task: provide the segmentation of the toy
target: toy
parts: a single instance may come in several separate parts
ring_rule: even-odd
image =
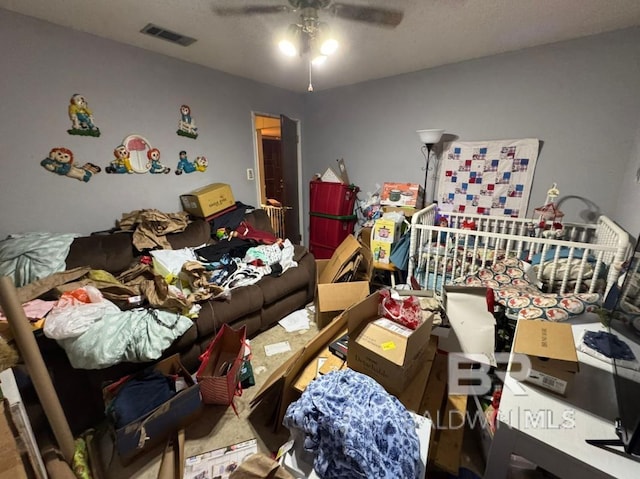
[[[188,160],[186,151],[183,150],[179,152],[179,159],[177,167],[175,173],[176,175],[180,175],[184,172],[189,173],[196,171],[196,167],[195,163],[191,162]]]
[[[170,172],[170,168],[165,166],[161,164],[160,159],[160,152],[157,148],[153,148],[146,152],[149,162],[147,165],[151,174],[159,174],[163,173],[166,174]]]
[[[101,168],[88,162],[80,168],[73,164],[74,158],[73,153],[69,149],[61,147],[56,147],[49,152],[49,156],[41,161],[41,166],[50,171],[62,176],[67,176],[82,181],[87,182],[91,179],[92,175],[101,171]]]
[[[94,123],[92,112],[88,107],[87,101],[83,95],[79,94],[75,94],[71,97],[68,109],[68,114],[72,124],[72,128],[66,131],[70,134],[77,135],[99,137],[100,135],[100,130]]]
[[[179,123],[179,127],[177,131],[177,135],[183,136],[194,139],[196,139],[198,135],[194,120],[191,115],[191,108],[187,105],[183,105],[180,107],[180,111],[181,117]]]
[[[207,168],[208,164],[208,161],[206,157],[202,156],[197,156],[195,162],[195,166],[197,171],[201,172],[205,172]]]
[[[534,209],[534,212],[539,215],[538,224],[538,229],[542,231],[542,236],[546,238],[561,238],[563,234],[563,229],[562,218],[564,217],[564,213],[557,208],[555,200],[559,197],[560,193],[555,182],[548,191],[544,205]]]
[[[110,162],[110,165],[105,168],[106,173],[133,173],[133,169],[131,168],[130,157],[130,153],[124,145],[120,145],[113,150],[115,159]]]

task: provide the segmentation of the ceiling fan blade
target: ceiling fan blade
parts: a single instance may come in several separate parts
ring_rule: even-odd
[[[337,3],[333,3],[330,7],[331,12],[337,16],[344,19],[376,24],[382,26],[395,27],[400,24],[403,18],[403,11],[399,10],[377,7]]]
[[[213,12],[220,16],[250,15],[255,14],[266,14],[286,12],[292,11],[290,7],[286,5],[248,5],[241,7],[213,7]]]

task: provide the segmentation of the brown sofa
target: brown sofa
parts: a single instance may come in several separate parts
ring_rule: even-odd
[[[191,328],[165,351],[163,358],[178,352],[184,365],[190,372],[195,372],[199,364],[199,357],[213,338],[222,324],[226,323],[233,327],[247,326],[247,333],[250,337],[271,327],[288,314],[303,307],[314,299],[316,278],[316,268],[314,256],[303,246],[296,245],[294,258],[299,267],[289,269],[280,276],[266,276],[255,284],[234,289],[229,300],[210,300],[203,303],[198,317]],[[102,370],[84,370],[72,368],[63,349],[54,341],[39,334],[38,339],[40,348],[74,433],[78,433],[95,424],[103,417],[102,388],[105,382],[114,380],[143,368],[146,364],[122,363]],[[96,234],[75,239],[66,260],[67,269],[88,265],[95,269],[103,269],[116,274],[128,268],[139,254],[132,244],[132,234],[127,231],[107,234]],[[203,220],[194,220],[183,232],[166,235],[173,249],[198,246],[211,240],[210,224]],[[264,210],[255,210],[245,215],[245,220],[257,229],[271,232],[269,219]]]

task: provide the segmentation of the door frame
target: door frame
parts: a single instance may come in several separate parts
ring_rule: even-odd
[[[252,138],[254,153],[254,171],[255,193],[257,205],[262,205],[262,199],[261,191],[263,168],[260,162],[259,150],[262,146],[258,144],[258,136],[256,132],[256,117],[260,116],[280,119],[280,114],[265,113],[258,111],[251,111]],[[301,244],[305,244],[306,240],[306,231],[304,227],[303,204],[302,169],[301,122],[298,118],[290,117],[296,124],[296,133],[298,138],[297,147],[298,205],[296,205],[298,212],[298,219],[300,227]]]

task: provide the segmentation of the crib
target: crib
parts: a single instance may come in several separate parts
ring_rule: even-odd
[[[623,264],[629,253],[629,235],[606,216],[601,216],[596,224],[564,224],[562,231],[552,231],[532,226],[532,219],[489,216],[451,212],[439,213],[435,203],[413,214],[411,223],[408,277],[418,283],[420,288],[434,291],[438,296],[442,295],[444,286],[454,283],[464,284],[464,278],[491,267],[506,259],[515,259],[528,268],[527,274],[542,292],[560,294],[597,293],[604,296],[618,279]]]

